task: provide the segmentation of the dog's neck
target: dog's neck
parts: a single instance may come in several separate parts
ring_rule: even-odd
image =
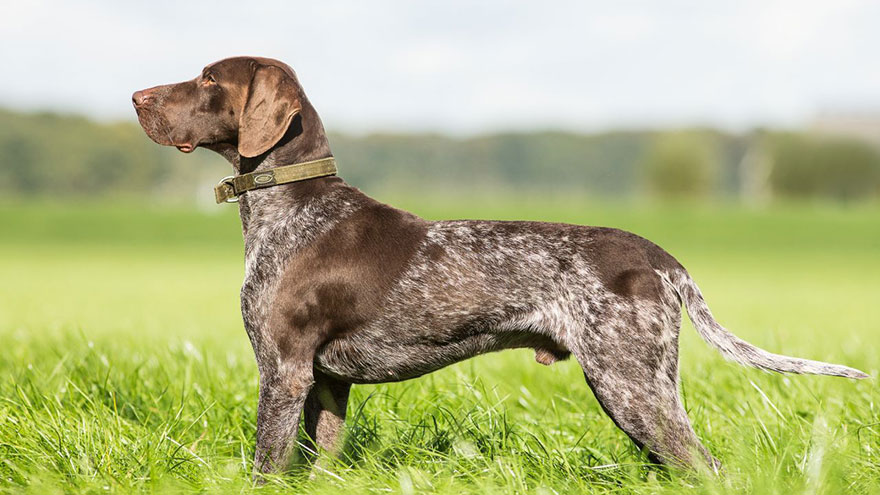
[[[287,223],[293,221],[303,223],[303,228],[308,228],[307,223],[311,221],[303,212],[312,200],[340,188],[352,190],[339,177],[323,177],[250,191],[239,197],[239,209],[246,245],[251,244],[254,237],[258,237],[263,229],[284,219]],[[225,157],[232,165],[237,175],[330,157],[332,153],[320,117],[307,99],[303,98],[301,111],[293,120],[286,133],[276,145],[265,153],[251,158],[241,156],[234,145],[223,145],[209,148]]]
[[[302,108],[292,121],[286,132],[275,146],[262,154],[254,157],[244,157],[239,154],[236,145],[229,143],[224,143],[203,146],[218,153],[230,162],[236,175],[259,171],[267,170],[272,168],[325,158],[332,156],[328,140],[321,120],[314,108],[304,96],[301,103]]]

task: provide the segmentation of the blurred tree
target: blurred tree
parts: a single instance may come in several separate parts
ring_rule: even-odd
[[[768,136],[772,160],[770,183],[773,190],[778,195],[793,198],[821,197],[843,201],[852,201],[876,196],[880,181],[880,153],[867,143],[845,138],[785,133]]]
[[[188,197],[194,187],[192,178],[204,163],[212,163],[219,177],[228,173],[228,166],[223,159],[211,154],[197,154],[187,157],[172,149],[160,147],[151,142],[135,123],[99,124],[80,117],[47,113],[23,114],[0,109],[0,191],[5,195],[83,196],[110,195],[143,195],[157,192],[170,182],[179,183],[189,186],[187,191],[174,191],[178,197]]]
[[[32,138],[25,136],[13,136],[9,135],[0,139],[0,152],[3,156],[4,167],[0,167],[0,184],[6,184],[5,188],[16,189],[25,194],[33,194],[37,192],[43,187],[40,170],[39,144]]]
[[[508,133],[461,138],[430,134],[380,134],[357,137],[331,133],[331,144],[347,182],[372,192],[382,189],[461,191],[490,188],[569,192],[600,197],[631,196],[641,188],[663,198],[703,197],[724,192],[754,196],[754,183],[772,168],[769,190],[785,196],[833,198],[846,201],[880,196],[880,159],[876,150],[858,142],[793,134],[768,133],[749,137],[727,135],[709,130],[700,129],[674,132],[613,132],[588,135],[554,131],[525,133]],[[151,142],[135,122],[101,124],[79,117],[45,113],[29,114],[0,110],[0,191],[1,195],[88,196],[151,195],[190,201],[198,191],[209,195],[212,182],[229,173],[230,167],[222,158],[204,149],[189,156]]]
[[[721,165],[717,135],[706,131],[679,131],[660,134],[655,137],[643,160],[642,167],[645,185],[650,193],[664,199],[679,198],[705,198],[714,192]]]

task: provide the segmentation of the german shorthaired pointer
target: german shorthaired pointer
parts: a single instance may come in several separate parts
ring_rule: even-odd
[[[701,336],[730,360],[765,370],[864,378],[868,375],[852,368],[772,354],[735,337],[716,322],[690,274],[667,251],[636,235],[616,229],[539,222],[429,221],[371,199],[333,174],[332,155],[321,121],[290,67],[273,59],[237,57],[210,64],[194,80],[137,91],[132,98],[142,127],[153,141],[189,152],[200,146],[222,154],[232,165],[236,175],[221,182],[219,199],[238,197],[246,251],[246,271],[240,298],[244,324],[256,355],[260,378],[255,464],[256,472],[284,471],[288,466],[302,417],[306,434],[317,448],[334,453],[338,447],[351,384],[391,382],[414,378],[479,354],[510,348],[533,348],[538,362],[547,365],[574,354],[601,406],[638,446],[648,448],[654,460],[679,467],[720,466],[695,436],[678,394],[678,341],[682,303]],[[319,169],[291,182],[279,180],[272,173],[305,163]]]

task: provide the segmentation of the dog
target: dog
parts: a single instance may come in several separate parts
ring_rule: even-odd
[[[236,56],[209,65],[193,80],[136,91],[132,98],[141,126],[151,140],[189,153],[199,146],[217,152],[230,162],[236,174],[217,184],[218,202],[238,200],[247,260],[240,301],[244,324],[255,353],[260,375],[254,467],[255,475],[288,469],[302,418],[310,442],[324,452],[337,453],[351,384],[394,382],[414,378],[476,355],[511,348],[532,348],[539,363],[547,365],[574,355],[598,401],[617,426],[657,462],[690,470],[702,466],[717,470],[721,465],[698,440],[680,400],[678,380],[678,342],[682,303],[700,335],[730,360],[769,371],[867,378],[865,373],[848,367],[772,354],[741,340],[717,323],[692,278],[673,256],[644,238],[618,229],[536,222],[466,221],[429,221],[373,200],[335,175],[335,165],[322,122],[291,68],[275,59]]]

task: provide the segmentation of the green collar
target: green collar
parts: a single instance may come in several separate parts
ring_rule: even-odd
[[[333,175],[337,173],[336,161],[332,157],[317,160],[278,167],[263,171],[225,177],[214,187],[216,201],[218,204],[226,202],[238,202],[237,197],[247,191],[316,178]]]

